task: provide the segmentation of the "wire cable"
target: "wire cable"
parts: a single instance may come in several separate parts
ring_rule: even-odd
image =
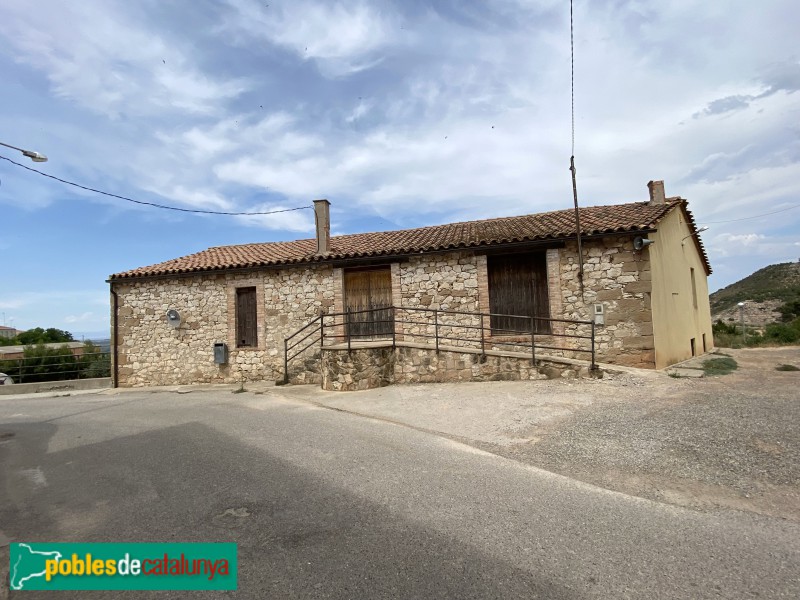
[[[800,208],[800,204],[796,205],[774,211],[752,216],[735,219],[720,221],[708,221],[702,220],[703,223],[712,224],[719,224],[742,221],[754,219],[775,214],[798,208]]]
[[[65,184],[98,194],[138,204],[162,209],[189,213],[234,216],[252,216],[267,215],[309,209],[313,207],[306,206],[268,211],[249,212],[221,211],[182,208],[159,204],[135,199],[107,192],[86,186],[51,175],[17,162],[4,156],[0,155],[0,159],[5,160],[19,167]]]

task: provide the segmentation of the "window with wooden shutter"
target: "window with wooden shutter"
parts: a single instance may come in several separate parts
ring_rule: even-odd
[[[490,256],[487,261],[490,308],[491,313],[501,316],[492,316],[490,320],[493,335],[511,335],[531,332],[531,317],[550,318],[546,260],[545,252]],[[550,321],[535,319],[534,324],[536,333],[551,333]]]
[[[245,288],[237,288],[236,293],[236,346],[240,348],[257,347],[258,343],[257,336],[257,312],[256,291],[256,287],[247,287]]]

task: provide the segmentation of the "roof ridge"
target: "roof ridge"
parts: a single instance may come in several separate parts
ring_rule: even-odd
[[[544,217],[560,213],[573,213],[574,207],[543,212],[468,220],[421,226],[379,231],[367,231],[348,233],[332,236],[330,241],[354,236],[399,233],[414,231],[422,231],[445,227],[461,226],[482,223],[493,222],[531,217]],[[315,238],[303,238],[298,240],[254,242],[239,244],[229,244],[210,247],[206,250],[225,248],[285,244],[290,244],[308,241],[313,242]],[[579,207],[581,211],[590,209],[603,208],[614,208],[637,205],[647,206],[650,202],[644,201],[603,205],[595,205]],[[681,200],[680,196],[666,199],[665,206]]]
[[[334,260],[347,260],[380,256],[403,255],[411,253],[441,251],[524,242],[573,239],[576,233],[573,207],[540,213],[482,219],[379,232],[363,232],[333,236],[331,240],[331,251],[324,255],[317,255],[313,237],[287,241],[261,242],[211,247],[198,252],[111,275],[109,280],[236,269],[306,264]],[[686,200],[672,198],[662,204],[654,205],[647,202],[639,202],[582,207],[581,235],[618,235],[649,231],[677,206],[686,206]],[[706,264],[707,258],[701,248]]]
[[[300,238],[302,239],[278,241],[256,242],[252,242],[240,244],[228,244],[217,246],[211,246],[200,252],[214,249],[235,247],[258,246],[269,244],[291,244],[308,241],[315,242],[314,238]]]

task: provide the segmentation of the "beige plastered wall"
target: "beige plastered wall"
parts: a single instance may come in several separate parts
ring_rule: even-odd
[[[705,334],[705,352],[713,349],[713,340],[708,289],[707,275],[694,239],[690,237],[684,240],[691,233],[686,215],[682,210],[674,210],[659,223],[657,231],[648,236],[655,243],[648,247],[652,272],[652,299],[653,327],[657,368],[663,368],[692,357],[691,339],[695,339],[695,351],[697,355],[704,354],[703,339]],[[691,274],[694,268],[697,306],[694,305]]]

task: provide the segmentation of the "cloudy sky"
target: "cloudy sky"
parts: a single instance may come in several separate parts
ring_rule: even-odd
[[[265,211],[305,206],[320,196],[332,201],[333,233],[384,230],[571,207],[569,0],[395,1],[232,0],[31,2],[4,0],[0,5],[0,141],[45,153],[51,160],[39,165],[6,148],[0,154],[55,176],[143,201],[217,211]],[[686,197],[699,222],[711,228],[703,235],[713,267],[712,291],[767,265],[800,258],[800,50],[797,40],[800,6],[796,1],[577,1],[575,5],[576,158],[581,206],[647,200],[647,180],[665,179],[667,194]],[[311,237],[313,217],[310,209],[258,217],[201,216],[149,208],[75,189],[0,160],[0,319],[16,327],[53,326],[87,334],[108,331],[107,275],[219,245]]]

